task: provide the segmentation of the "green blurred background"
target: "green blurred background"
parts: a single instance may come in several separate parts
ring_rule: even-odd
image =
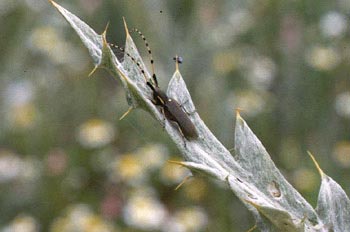
[[[87,50],[59,13],[46,0],[0,0],[0,7],[0,191],[0,232],[60,231],[245,231],[254,225],[253,218],[224,184],[205,178],[191,179],[178,190],[173,190],[189,172],[165,161],[181,159],[177,149],[158,123],[148,114],[137,109],[121,121],[117,120],[128,108],[120,81],[113,79],[105,70],[98,70],[91,78],[87,77],[93,66]],[[122,45],[125,37],[121,16],[126,16],[129,28],[136,27],[144,33],[151,46],[160,83],[164,90],[174,71],[173,55],[177,54],[185,58],[180,70],[191,93],[198,112],[207,125],[227,148],[233,148],[235,108],[243,109],[241,114],[266,147],[272,158],[285,176],[314,207],[316,203],[320,179],[306,151],[312,151],[323,169],[349,192],[350,166],[350,17],[350,2],[346,0],[329,1],[309,0],[282,1],[272,0],[235,0],[203,1],[175,0],[171,1],[147,0],[63,0],[57,2],[77,15],[98,32],[102,32],[109,21],[108,41]],[[135,35],[134,39],[147,61],[147,53],[142,40]]]

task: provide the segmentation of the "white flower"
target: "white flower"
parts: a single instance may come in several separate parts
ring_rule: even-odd
[[[32,217],[28,215],[21,215],[19,216],[18,216],[7,226],[0,231],[5,232],[35,232],[39,231],[38,225],[36,220]]]
[[[248,76],[247,74],[248,79],[253,86],[257,89],[260,89],[265,90],[269,88],[275,76],[276,70],[276,66],[275,64],[270,58],[266,57],[261,57],[254,59],[250,65],[249,64]]]
[[[124,209],[124,218],[125,222],[129,225],[140,229],[149,230],[156,230],[160,229],[164,222],[167,214],[166,210],[162,203],[154,197],[147,195],[137,195],[131,197],[127,203]]]
[[[168,219],[168,223],[164,225],[163,231],[172,232],[191,232],[200,231],[204,229],[208,222],[208,218],[207,215],[204,210],[198,207],[187,207],[176,212],[173,217],[169,220]]]
[[[340,13],[335,11],[330,11],[332,12],[329,12],[321,18],[320,23],[320,27],[322,34],[326,37],[338,37],[342,36],[346,32],[347,24],[348,24],[346,18],[343,14]]]

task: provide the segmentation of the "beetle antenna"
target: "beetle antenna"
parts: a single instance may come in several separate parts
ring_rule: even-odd
[[[151,91],[156,91],[153,85],[148,81],[146,84],[153,90]]]
[[[136,33],[141,37],[145,44],[146,48],[148,52],[151,65],[152,73],[152,79],[155,85],[158,87],[158,83],[157,78],[155,73],[154,62],[151,49],[150,48],[149,44],[146,38],[141,31],[136,28],[132,28],[129,32],[131,33],[134,32]]]
[[[107,43],[113,48],[115,48],[126,54],[137,66],[139,68],[145,79],[146,83],[150,83],[149,82],[147,78],[144,70],[141,66],[141,65],[138,61],[137,62],[135,58],[125,51],[125,49],[117,45],[111,43]]]

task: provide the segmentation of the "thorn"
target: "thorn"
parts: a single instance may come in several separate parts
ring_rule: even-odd
[[[178,190],[188,179],[192,177],[191,175],[187,176],[186,176],[175,189],[176,190]],[[179,161],[171,160],[166,161],[173,164],[181,165],[179,166],[186,167],[183,162]]]
[[[178,58],[179,58],[177,54],[175,57],[176,69],[176,71],[179,71],[179,62]]]
[[[117,70],[118,74],[127,82],[129,82],[129,78],[122,72]]]
[[[48,3],[49,1],[52,5],[56,6],[58,4],[52,0],[48,0]]]
[[[307,151],[308,155],[310,156],[316,167],[321,177],[323,178],[325,174],[324,173],[320,167],[316,160],[310,151]]]
[[[182,166],[182,167],[186,167],[183,163],[182,161],[170,160],[167,161],[172,164],[176,164]]]
[[[259,211],[260,207],[261,206],[257,204],[252,201],[245,199],[243,199],[244,202],[248,204],[249,204],[255,208]]]
[[[186,182],[191,178],[194,176],[189,175],[187,176],[179,183],[175,189],[176,192],[185,182]]]
[[[108,21],[105,28],[103,32],[103,34],[106,34],[107,31],[109,26],[110,22]]]
[[[111,48],[110,44],[107,42],[106,36],[105,32],[103,32],[102,37],[103,42],[103,46],[102,50],[107,48],[111,49],[112,51],[113,52],[113,50]]]
[[[88,77],[91,77],[95,72],[98,68],[97,64],[93,69],[88,75]]]
[[[183,163],[182,161],[168,160],[167,162],[174,164],[180,165],[181,166],[186,167]]]
[[[252,228],[251,228],[246,232],[250,232],[254,231],[257,227],[256,223]]]
[[[133,109],[133,107],[129,107],[129,109],[118,119],[121,120],[129,114]]]
[[[127,26],[125,17],[123,15],[123,21],[126,34],[126,37],[130,37],[129,31]]]
[[[244,109],[237,107],[236,109],[235,107],[236,117],[241,117],[240,114],[240,112],[244,110]]]

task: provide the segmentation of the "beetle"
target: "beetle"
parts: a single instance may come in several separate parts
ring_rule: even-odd
[[[142,68],[139,62],[122,48],[116,45],[109,43],[109,45],[118,49],[125,53],[138,67],[145,78],[147,86],[152,90],[153,99],[151,100],[154,105],[159,106],[161,111],[165,118],[171,122],[176,125],[182,136],[188,140],[193,140],[198,139],[199,135],[195,127],[188,114],[177,101],[173,98],[168,97],[166,93],[162,90],[160,88],[158,84],[157,78],[154,72],[154,64],[151,51],[146,40],[146,39],[140,31],[134,28],[131,32],[137,32],[141,36],[145,43],[150,56],[153,74],[152,75],[152,83],[146,76],[145,72]],[[174,59],[178,68],[178,63],[182,63],[182,58],[177,56]]]
[[[159,88],[157,80],[155,75],[153,75],[153,78],[155,85],[151,84],[151,82],[147,81],[147,85],[150,87],[153,92],[153,98],[152,100],[153,104],[160,106],[163,114],[168,120],[174,122],[178,127],[181,133],[186,139],[191,140],[197,139],[199,137],[196,129],[189,117],[188,114],[176,100],[167,96],[167,94]],[[179,61],[178,57],[175,58],[177,65]]]

